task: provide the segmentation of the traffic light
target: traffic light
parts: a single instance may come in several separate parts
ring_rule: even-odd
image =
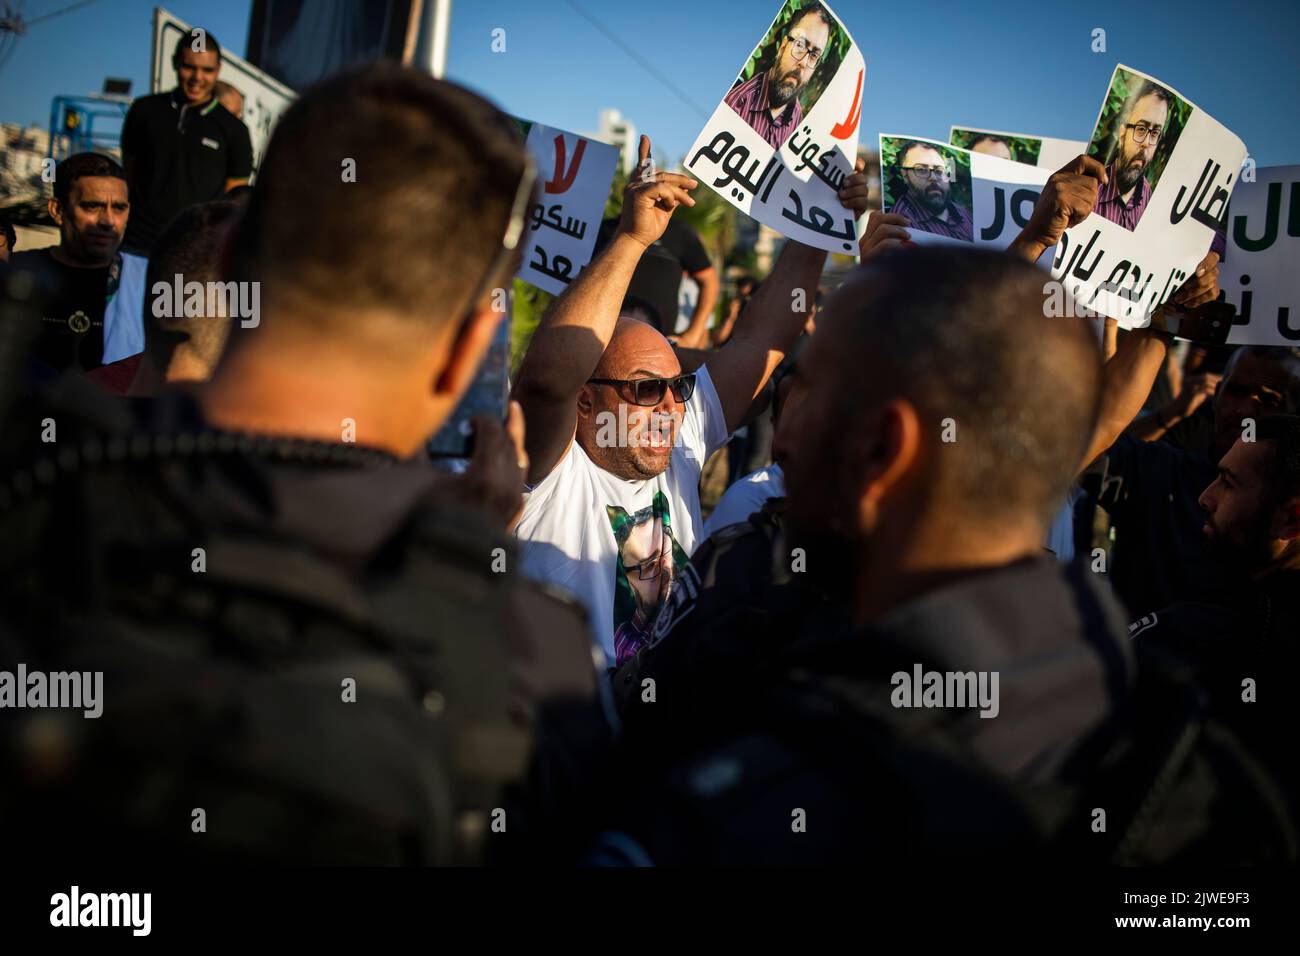
[[[81,114],[76,110],[70,108],[66,110],[64,118],[64,132],[67,134],[73,134],[79,129],[81,122]]]

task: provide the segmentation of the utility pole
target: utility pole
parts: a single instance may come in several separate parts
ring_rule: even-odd
[[[451,0],[421,0],[421,11],[414,60],[414,65],[428,71],[436,78],[442,78],[445,73],[447,49],[450,29]]]

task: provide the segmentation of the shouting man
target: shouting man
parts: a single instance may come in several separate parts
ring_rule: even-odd
[[[670,623],[670,608],[683,582],[679,575],[701,535],[699,480],[705,461],[726,441],[806,323],[826,254],[791,241],[743,314],[732,337],[697,370],[688,373],[664,335],[649,324],[619,315],[631,276],[648,248],[662,235],[676,206],[695,204],[689,192],[699,184],[685,175],[662,172],[651,178],[633,177],[626,189],[621,221],[610,243],[575,280],[541,320],[519,370],[514,392],[526,415],[530,489],[516,534],[524,543],[524,573],[573,592],[588,608],[595,637],[611,665],[631,658]],[[840,192],[841,202],[861,215],[867,191],[864,174],[854,173]],[[641,137],[641,163],[649,156],[649,138]]]

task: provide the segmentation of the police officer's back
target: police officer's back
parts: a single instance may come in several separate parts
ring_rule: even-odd
[[[261,312],[237,329],[213,379],[190,395],[170,395],[134,408],[89,397],[73,382],[5,426],[28,435],[7,464],[5,608],[5,648],[35,669],[104,673],[103,717],[9,725],[4,762],[22,784],[7,791],[32,822],[27,834],[84,852],[125,847],[172,856],[291,862],[473,862],[490,839],[528,841],[530,821],[547,809],[510,791],[552,748],[600,747],[587,629],[575,608],[520,582],[507,536],[450,494],[445,479],[419,460],[424,441],[456,406],[500,317],[489,308],[490,292],[516,265],[502,243],[528,182],[524,148],[508,122],[474,95],[413,71],[377,66],[336,78],[300,99],[282,118],[237,242],[240,283],[259,283]],[[338,175],[346,157],[366,171],[351,183]],[[32,439],[47,419],[59,430],[53,444]],[[563,790],[563,775],[543,766],[553,794]],[[353,252],[334,257],[345,232]]]

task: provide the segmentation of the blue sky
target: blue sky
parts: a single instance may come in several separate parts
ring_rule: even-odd
[[[1241,136],[1259,165],[1300,163],[1300,73],[1294,48],[1300,37],[1300,4],[1293,0],[1150,0],[1125,4],[955,0],[865,3],[842,0],[832,4],[863,50],[869,68],[861,134],[870,143],[881,130],[946,139],[950,123],[1085,140],[1089,136],[1114,64],[1123,62],[1162,79]],[[676,159],[688,149],[705,120],[562,0],[454,0],[448,75],[488,95],[514,114],[572,130],[594,130],[599,109],[614,106],[656,141],[656,153]],[[106,74],[132,77],[136,93],[147,91],[152,0],[102,0],[31,28],[0,71],[0,121],[46,124],[53,95],[98,91]],[[778,7],[763,0],[576,0],[647,60],[706,115],[718,102]],[[170,0],[165,7],[183,19],[205,26],[236,53],[244,54],[250,4],[247,0]],[[28,19],[68,5],[71,0],[24,0]],[[1106,30],[1107,52],[1092,53],[1092,30]],[[492,30],[505,29],[506,53],[491,52]]]

